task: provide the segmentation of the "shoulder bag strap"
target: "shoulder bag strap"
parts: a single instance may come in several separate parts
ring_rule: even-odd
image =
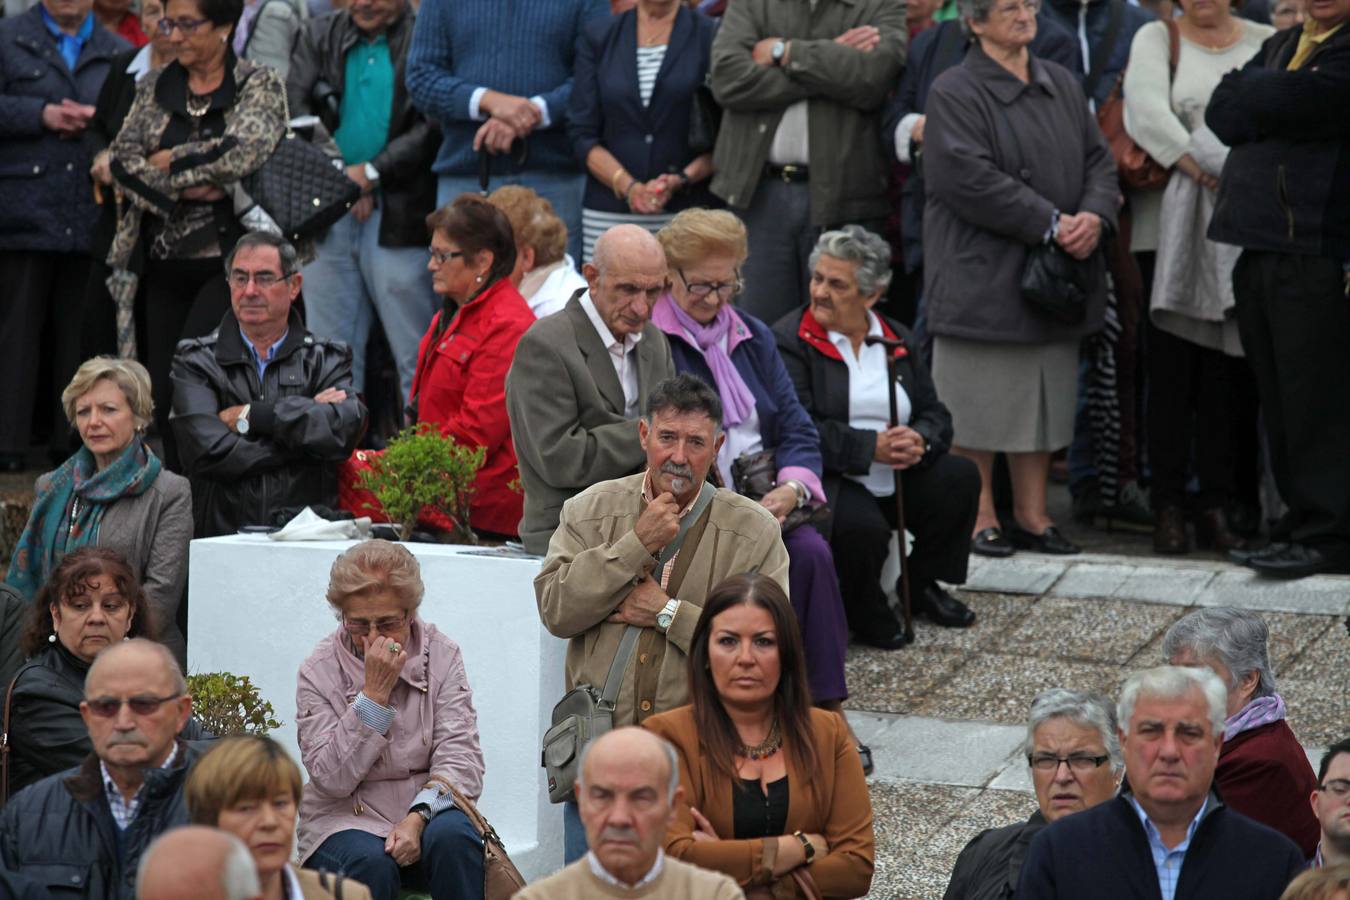
[[[1084,93],[1090,103],[1092,103],[1096,88],[1102,77],[1113,53],[1122,25],[1124,13],[1124,0],[1110,0],[1111,18],[1103,42],[1099,45],[1098,50],[1091,62],[1090,69],[1083,82]]]
[[[3,732],[0,732],[0,808],[6,804],[9,796],[9,768],[11,750],[9,736],[11,713],[12,696],[15,685],[23,669],[22,667],[10,682],[6,690],[3,712]]]
[[[608,672],[601,694],[601,703],[610,708],[615,705],[624,673],[642,628],[631,625],[626,628],[615,657]],[[716,494],[717,488],[705,481],[701,488],[699,496],[691,510],[682,518],[677,533],[670,543],[665,546],[657,557],[657,570],[666,565],[679,550],[690,528],[702,515]]]

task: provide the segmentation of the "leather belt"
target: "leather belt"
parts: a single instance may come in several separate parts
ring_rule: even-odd
[[[805,165],[798,165],[794,164],[782,165],[766,164],[764,170],[765,176],[779,179],[788,184],[803,182],[809,181],[809,167]]]

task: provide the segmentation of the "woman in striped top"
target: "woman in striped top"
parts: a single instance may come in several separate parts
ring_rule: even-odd
[[[588,26],[579,42],[568,127],[575,153],[589,171],[583,207],[583,258],[589,259],[597,236],[616,224],[633,223],[657,232],[681,208],[715,205],[705,183],[712,173],[711,153],[695,156],[689,148],[688,135],[694,92],[706,77],[715,22],[688,9],[680,0],[639,0],[635,9]]]

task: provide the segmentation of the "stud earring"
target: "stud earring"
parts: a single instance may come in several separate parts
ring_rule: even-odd
[[[480,283],[484,280],[482,275],[477,275],[475,281],[476,279],[476,283]]]
[[[55,633],[49,635],[48,640],[49,643],[55,643],[57,639]]]

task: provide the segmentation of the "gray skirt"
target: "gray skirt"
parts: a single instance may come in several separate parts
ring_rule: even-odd
[[[1079,341],[1032,344],[988,342],[936,335],[933,344],[933,377],[940,399],[950,410],[953,420],[955,445],[966,449],[1005,452],[1047,452],[1067,446],[1072,440],[1076,402]]]

